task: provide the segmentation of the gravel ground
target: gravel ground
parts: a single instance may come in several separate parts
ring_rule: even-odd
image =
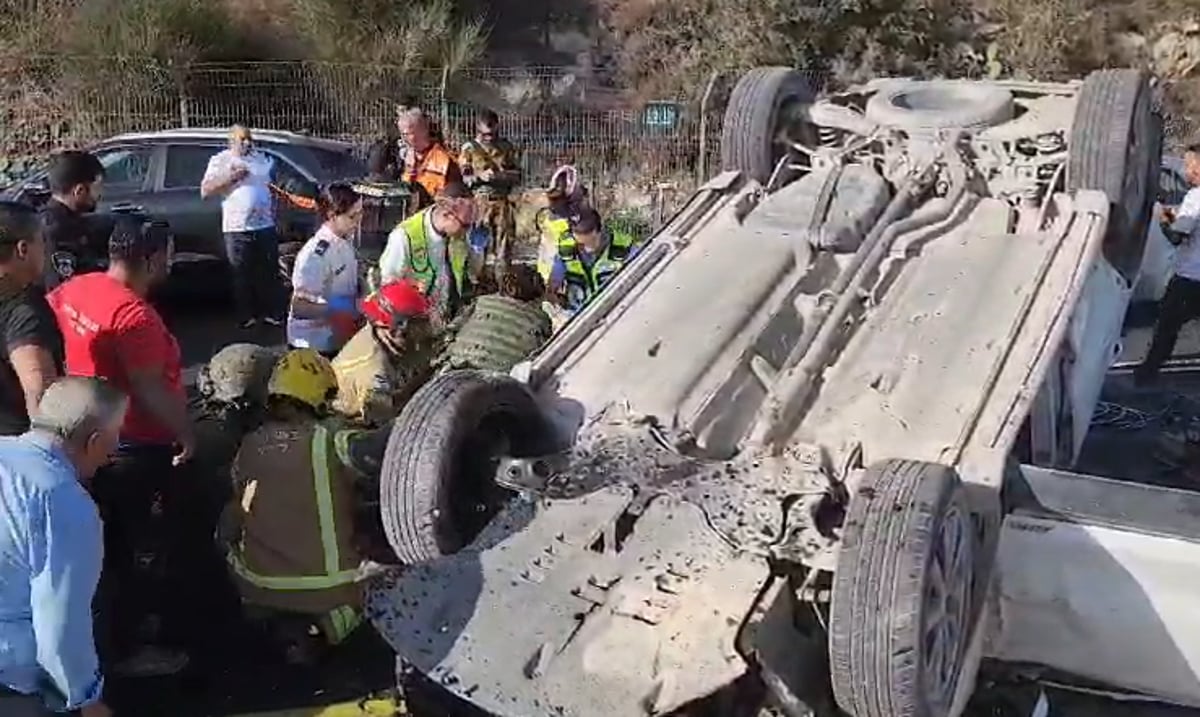
[[[316,669],[303,670],[284,666],[266,651],[257,636],[237,619],[236,608],[219,559],[199,545],[189,560],[205,576],[211,592],[182,596],[199,617],[203,615],[205,640],[197,653],[195,668],[179,678],[136,682],[111,682],[112,701],[122,717],[231,717],[248,713],[326,705],[388,691],[394,682],[393,655],[370,630],[363,630]],[[253,341],[270,345],[283,344],[283,330],[264,327],[246,332],[236,329],[228,301],[210,291],[206,297],[187,294],[171,298],[163,303],[164,314],[180,341],[189,378],[219,348],[233,341]],[[1130,443],[1150,445],[1156,433],[1154,422],[1133,430],[1129,425],[1096,429],[1086,446],[1081,470],[1115,476],[1148,471],[1144,450],[1129,450]],[[1050,716],[1069,717],[1200,717],[1200,711],[1125,702],[1049,689]],[[983,688],[977,697],[974,717],[1025,717],[1031,714],[1038,695],[1035,687],[1006,684]],[[1114,405],[1131,406],[1153,416],[1156,404],[1144,394],[1129,393],[1127,377],[1113,376],[1103,398]],[[1143,355],[1151,333],[1146,326],[1134,326],[1126,337],[1122,360],[1137,360]],[[1198,398],[1194,408],[1200,414],[1200,378],[1169,378],[1162,389]],[[1200,321],[1186,328],[1178,353],[1200,352]],[[466,714],[458,709],[441,705],[413,710],[423,717]],[[1169,483],[1173,478],[1164,473],[1161,480]]]

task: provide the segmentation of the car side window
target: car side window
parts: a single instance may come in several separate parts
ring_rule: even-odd
[[[163,189],[198,189],[201,185],[202,179],[211,158],[222,150],[218,148],[203,146],[172,145],[167,148],[166,163],[163,178]]]
[[[144,147],[126,147],[97,152],[96,157],[104,168],[104,182],[106,186],[127,189],[138,189],[142,187],[150,171],[152,152],[152,148]]]
[[[1182,203],[1183,199],[1190,187],[1185,179],[1175,171],[1163,168],[1160,172],[1159,203],[1169,206],[1177,206]]]
[[[317,191],[317,187],[286,160],[276,154],[270,154],[275,161],[273,171],[273,181],[275,185],[290,193],[309,198],[315,198]]]

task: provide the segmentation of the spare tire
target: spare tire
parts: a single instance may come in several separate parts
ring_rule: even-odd
[[[1136,277],[1142,258],[1157,188],[1161,163],[1162,119],[1154,112],[1149,74],[1132,68],[1094,71],[1085,80],[1078,96],[1073,123],[1068,141],[1067,191],[1100,190],[1107,194],[1111,206],[1110,217],[1104,243],[1104,254],[1109,263],[1131,281]]]
[[[498,462],[502,456],[527,457],[545,452],[551,435],[549,426],[526,386],[508,376],[461,369],[436,376],[413,395],[393,424],[383,461],[380,484],[380,507],[385,534],[400,561],[412,565],[456,552],[473,540],[511,495],[493,481]]]
[[[888,83],[868,100],[865,110],[866,118],[876,124],[916,134],[929,134],[939,130],[955,128],[972,129],[983,129],[1012,119],[1014,115],[1014,102],[1012,94],[1002,87],[986,83],[942,80],[920,81],[903,80]]]
[[[748,71],[739,79],[732,92],[724,115],[721,151],[722,170],[740,172],[765,185],[768,181],[780,159],[790,151],[785,139],[793,107],[799,104],[811,104],[815,98],[815,91],[804,75],[788,67],[760,67]]]

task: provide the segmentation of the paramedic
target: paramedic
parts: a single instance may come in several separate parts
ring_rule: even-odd
[[[336,183],[323,190],[319,203],[323,224],[301,249],[296,258],[292,278],[293,289],[287,325],[287,344],[294,348],[311,348],[327,356],[333,356],[357,329],[358,315],[357,303],[359,274],[355,245],[352,238],[363,216],[363,200],[349,185]]]

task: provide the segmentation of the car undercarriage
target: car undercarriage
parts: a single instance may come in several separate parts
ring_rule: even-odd
[[[1038,639],[1032,614],[1061,596],[1044,581],[1051,564],[1030,553],[1071,561],[1062,515],[1097,513],[1110,494],[1068,472],[1078,457],[1107,371],[1119,351],[1122,319],[1139,269],[1162,147],[1148,76],[1133,70],[1107,70],[1070,84],[881,80],[821,99],[790,69],[761,68],[745,74],[733,91],[724,126],[724,172],[699,189],[605,290],[512,377],[462,371],[438,376],[415,395],[396,422],[384,461],[380,505],[389,541],[407,565],[372,588],[368,608],[375,626],[407,663],[460,697],[494,715],[598,715],[675,714],[752,673],[784,714],[941,717],[962,714],[985,657],[1078,669],[1078,646],[1051,650]]]

